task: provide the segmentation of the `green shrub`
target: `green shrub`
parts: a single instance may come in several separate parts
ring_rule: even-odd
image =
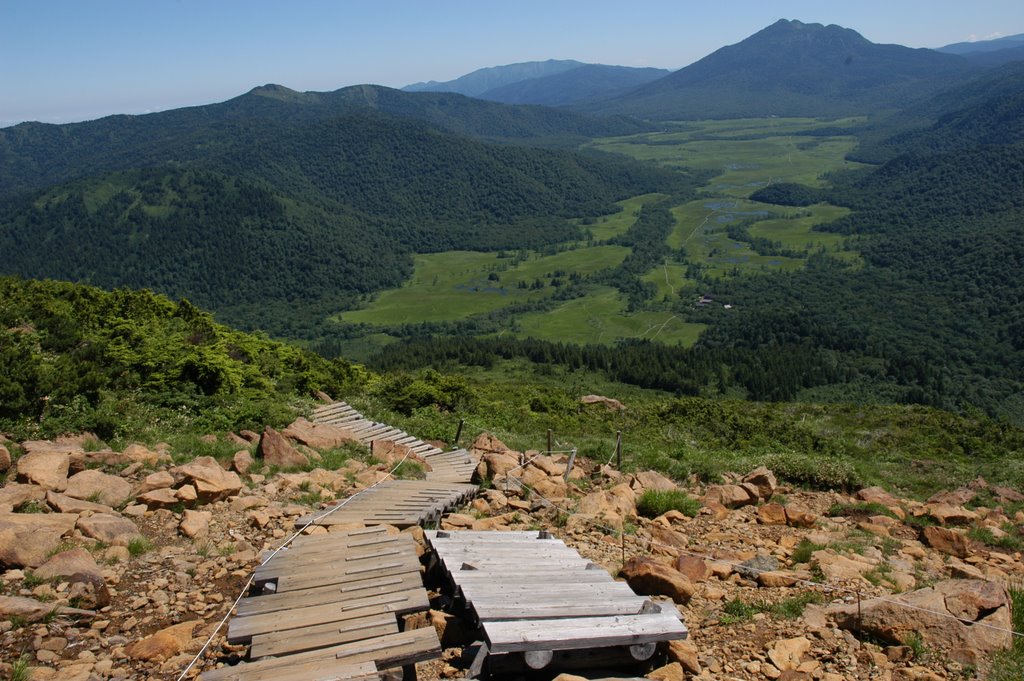
[[[791,555],[791,560],[795,563],[807,563],[811,561],[813,553],[826,548],[824,545],[814,543],[804,537],[795,548]]]
[[[689,517],[695,517],[700,507],[700,501],[679,490],[646,490],[641,496],[637,503],[637,511],[642,517],[653,518],[659,516],[670,510],[676,510]]]
[[[839,503],[835,504],[829,508],[826,514],[831,517],[844,516],[875,516],[880,515],[889,517],[895,519],[899,519],[897,515],[887,507],[877,502],[858,502],[845,504]]]

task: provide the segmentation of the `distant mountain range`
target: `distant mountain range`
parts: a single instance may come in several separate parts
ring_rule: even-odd
[[[1016,34],[995,39],[978,41],[957,43],[938,48],[940,52],[962,56],[977,66],[991,67],[1024,60],[1024,34]]]
[[[808,24],[797,21],[781,20],[737,44],[724,47],[693,64],[617,97],[573,108],[591,113],[628,115],[650,119],[728,118],[769,115],[825,117],[872,113],[900,108],[978,72],[965,57],[928,50],[872,43],[853,30],[834,25]]]
[[[407,86],[402,90],[412,92],[453,92],[482,99],[510,104],[530,104],[550,106],[562,106],[609,98],[663,77],[671,72],[664,69],[587,64],[572,60],[549,60],[536,62],[526,62],[480,69],[451,81],[418,83]]]
[[[1024,46],[1024,34],[1017,34],[993,39],[954,43],[938,48],[937,51],[952,54],[964,55],[981,52],[992,52]]]

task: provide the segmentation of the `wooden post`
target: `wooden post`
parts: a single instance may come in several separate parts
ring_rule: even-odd
[[[572,471],[577,451],[574,447],[571,452],[567,463],[566,470],[564,474],[563,478],[567,483],[569,479]]]
[[[371,460],[374,456],[374,448],[375,440],[371,440],[369,443],[369,453]]]
[[[615,448],[617,465],[617,469],[621,470],[622,466],[621,459],[621,452],[622,436],[621,431],[617,431],[616,436],[616,443]]]
[[[460,419],[456,434],[455,433],[454,444],[457,448],[463,429],[465,423],[464,419]]]
[[[552,442],[552,430],[547,428],[547,454],[550,455],[553,449]]]

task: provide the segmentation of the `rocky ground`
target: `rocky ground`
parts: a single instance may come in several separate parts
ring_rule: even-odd
[[[638,670],[653,679],[960,679],[983,674],[991,652],[1010,646],[1010,606],[1006,586],[1019,584],[1024,571],[1017,548],[1024,519],[1020,491],[990,486],[982,480],[921,502],[897,498],[876,487],[852,494],[798,490],[779,485],[771,471],[761,468],[718,485],[670,480],[652,471],[627,474],[579,460],[566,477],[566,459],[512,451],[486,435],[474,443],[485,491],[471,505],[444,518],[443,527],[483,529],[548,529],[595,562],[627,579],[636,591],[675,602],[691,632],[690,641],[673,644],[656,669]],[[27,667],[32,680],[175,679],[182,673],[227,612],[261,553],[280,544],[290,533],[296,517],[378,481],[404,452],[391,448],[369,463],[351,458],[339,469],[270,474],[277,466],[304,465],[344,439],[344,434],[300,421],[285,431],[218,436],[239,446],[237,455],[223,463],[206,456],[175,466],[168,447],[132,445],[116,453],[88,436],[33,442],[0,441],[0,469],[6,476],[0,499],[0,677],[10,678]],[[419,666],[420,679],[461,678],[468,663],[464,647],[473,637],[458,619],[438,610],[413,617],[406,626],[436,626],[446,647],[443,659]],[[221,631],[190,676],[245,652],[226,644]],[[649,519],[637,512],[650,506],[652,490],[677,494],[675,509]]]

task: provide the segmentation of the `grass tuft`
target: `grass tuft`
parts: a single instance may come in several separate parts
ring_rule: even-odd
[[[676,510],[689,517],[695,517],[700,508],[700,501],[679,490],[646,490],[637,502],[637,511],[642,517],[653,518],[659,516],[670,510]]]

